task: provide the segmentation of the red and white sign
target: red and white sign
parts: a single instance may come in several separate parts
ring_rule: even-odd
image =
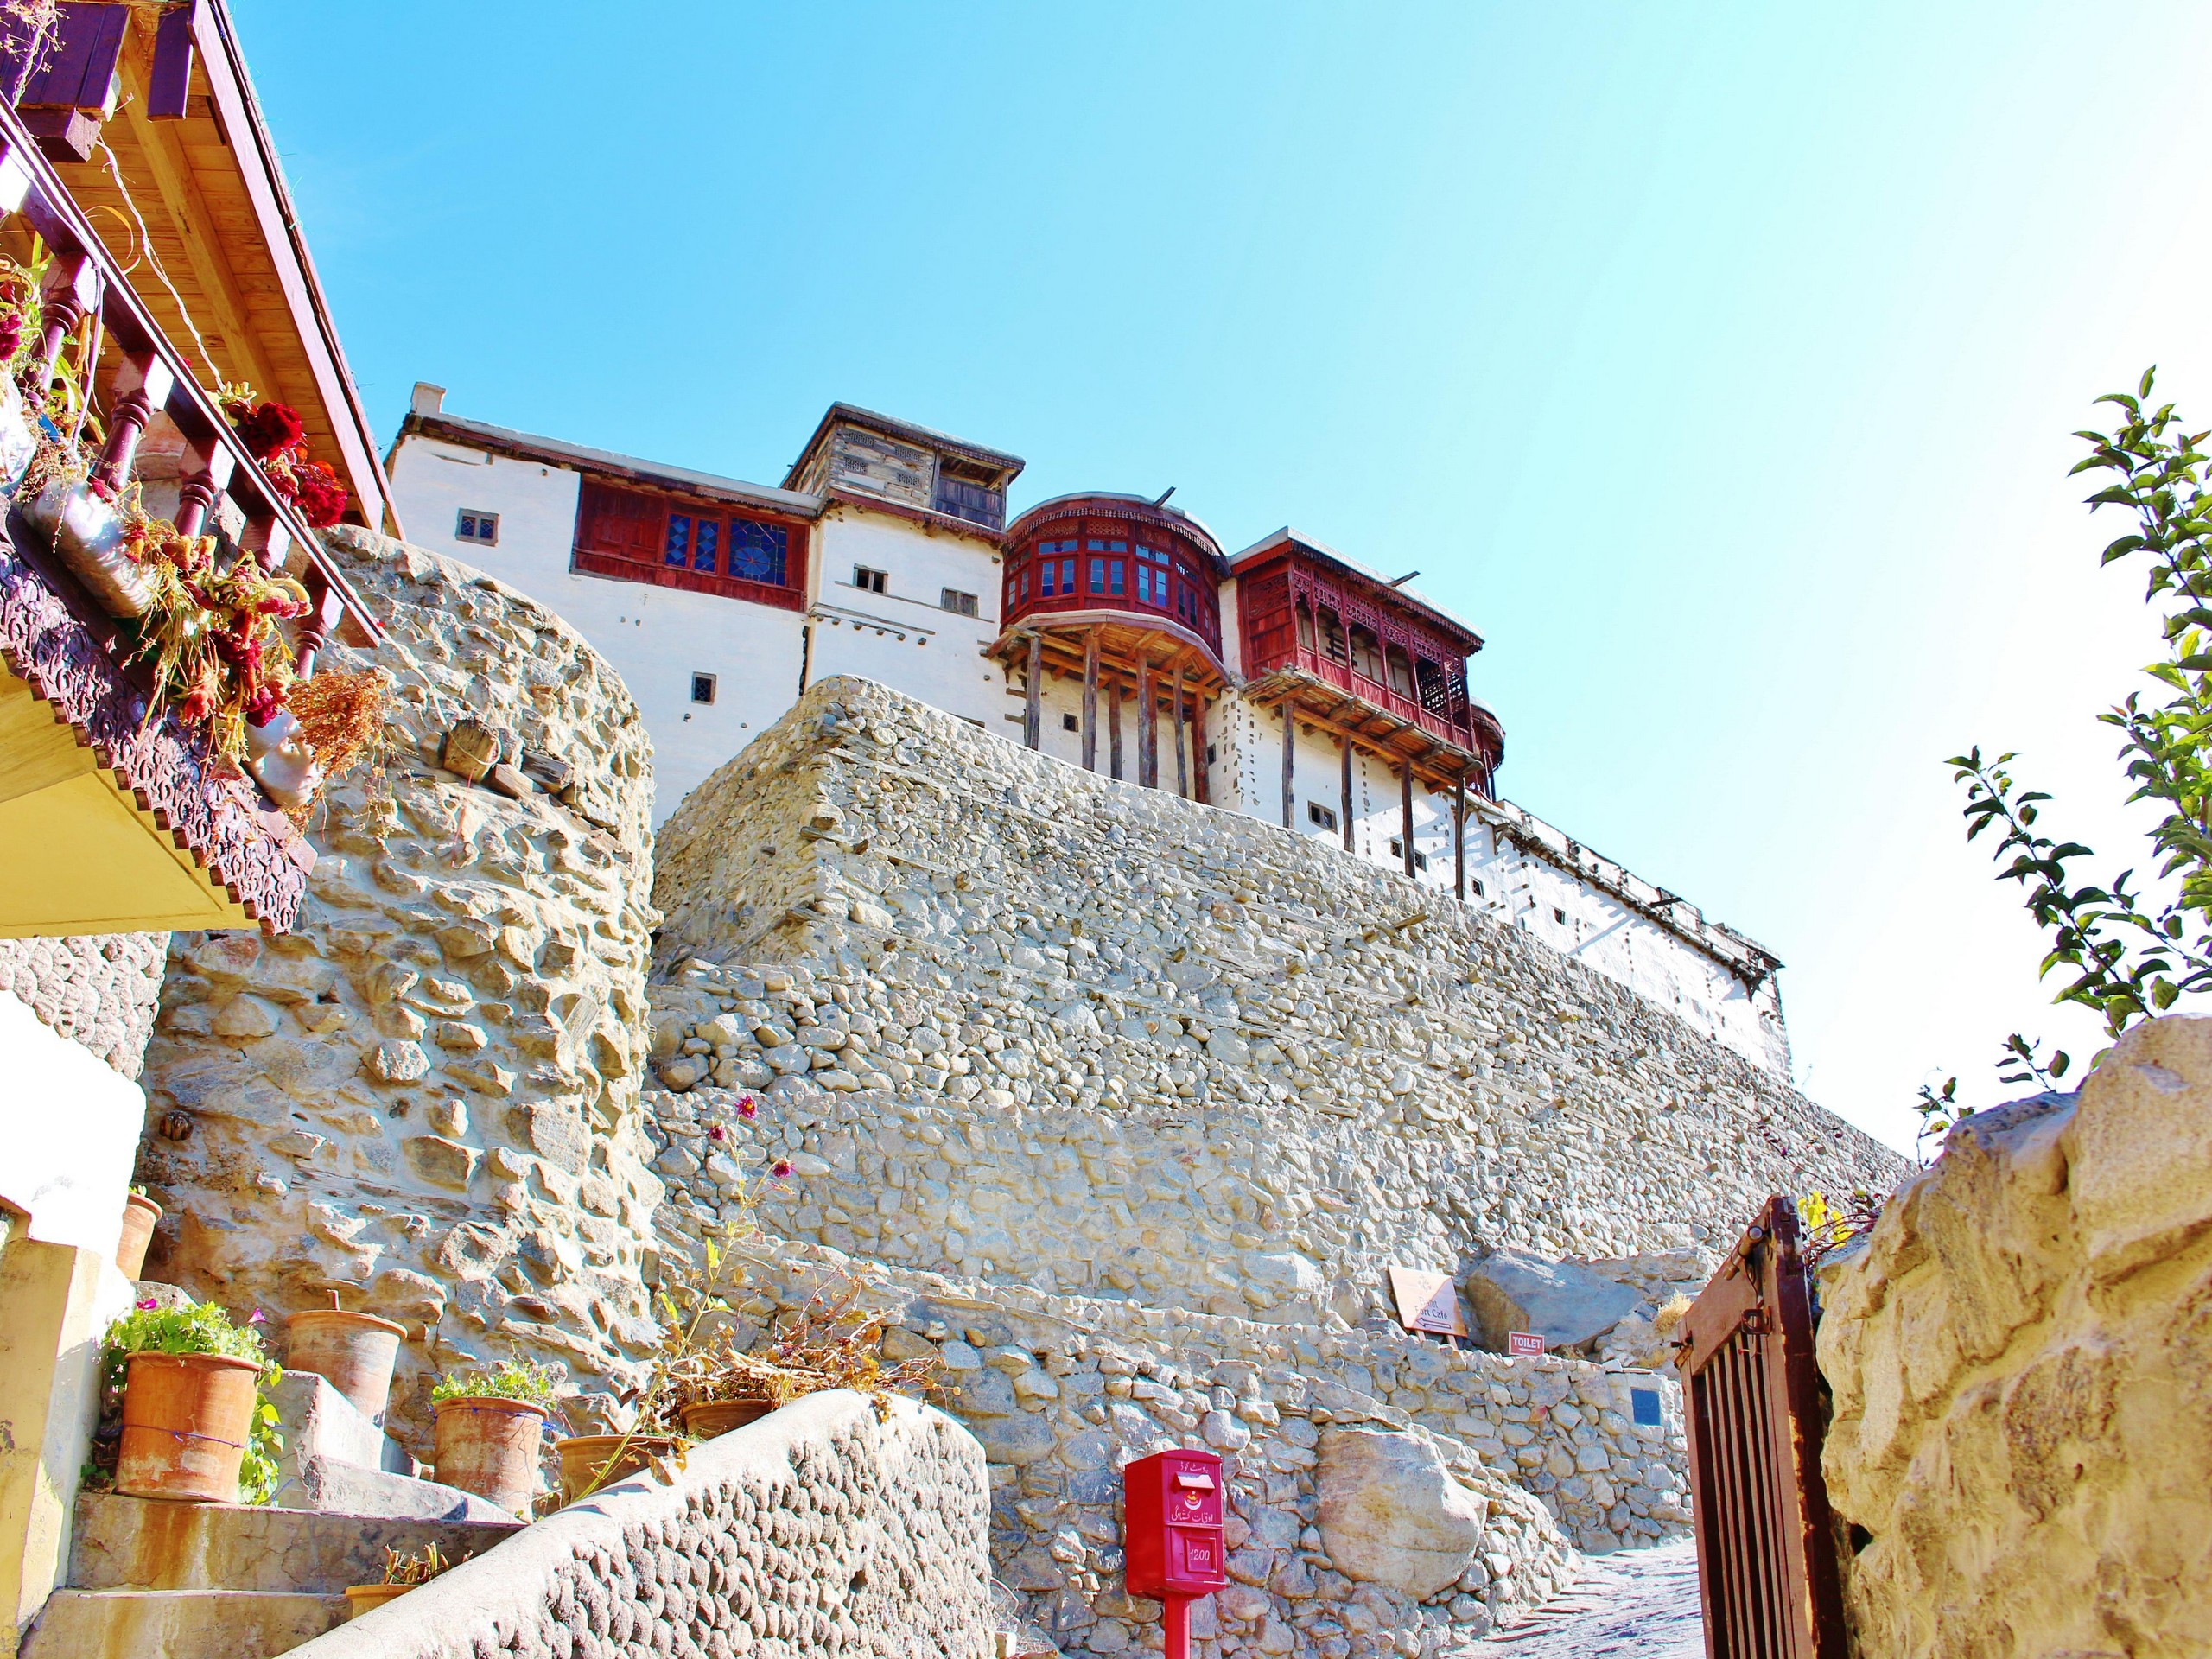
[[[1522,1355],[1541,1356],[1546,1352],[1546,1344],[1541,1336],[1521,1332],[1510,1332],[1507,1338],[1507,1351],[1510,1355],[1519,1356]]]

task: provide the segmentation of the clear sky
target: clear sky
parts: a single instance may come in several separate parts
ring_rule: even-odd
[[[2163,387],[2212,426],[2212,354],[2205,348],[2209,7],[1349,4],[423,3],[232,3],[353,368],[381,432],[393,432],[417,378],[446,385],[454,413],[774,483],[830,400],[853,400],[1027,456],[1014,506],[1071,489],[1166,490],[1236,549],[1286,522],[1416,584],[1487,636],[1471,677],[1509,733],[1503,792],[1778,951],[1801,1086],[1856,1122],[1907,1143],[1920,1081],[1956,1071],[1964,1099],[2003,1098],[1990,1060],[2013,1028],[2096,1046],[2035,981],[2039,938],[1960,827],[1943,757],[1971,743],[2019,748],[2069,827],[2125,853],[2109,734],[2094,721],[2158,648],[2137,575],[2094,565],[2118,524],[2089,519],[2068,471],[2093,398],[2160,363]]]

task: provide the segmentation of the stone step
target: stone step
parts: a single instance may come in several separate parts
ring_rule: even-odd
[[[21,1650],[22,1659],[268,1659],[302,1645],[346,1621],[349,1605],[344,1595],[234,1590],[70,1590],[58,1591],[49,1599]]]
[[[89,1492],[79,1497],[76,1512],[69,1583],[75,1591],[230,1591],[263,1594],[295,1592],[311,1598],[340,1595],[347,1586],[382,1581],[385,1548],[412,1554],[433,1541],[451,1560],[468,1560],[522,1529],[516,1520],[448,1520],[168,1502]]]

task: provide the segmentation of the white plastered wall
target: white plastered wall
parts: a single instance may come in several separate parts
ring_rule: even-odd
[[[783,714],[799,694],[804,622],[798,613],[723,597],[575,573],[569,569],[582,475],[571,469],[481,454],[444,442],[410,435],[400,443],[391,472],[395,497],[417,543],[483,570],[555,609],[614,665],[644,714],[654,745],[655,822],[664,820],[686,793]],[[488,547],[455,537],[458,515],[464,509],[499,513],[499,543]],[[714,676],[713,702],[693,701],[693,675]]]
[[[989,543],[842,502],[832,505],[818,527],[810,613],[813,632],[808,681],[849,674],[874,680],[958,716],[995,730],[1003,702],[1003,671],[982,654],[997,635],[1001,588],[999,557]],[[978,615],[969,617],[943,607],[945,589],[976,594]],[[887,578],[882,594],[863,589],[855,583],[856,566],[882,571]]]

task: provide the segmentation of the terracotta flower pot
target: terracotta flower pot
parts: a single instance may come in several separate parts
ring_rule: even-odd
[[[356,1618],[419,1586],[409,1585],[374,1584],[347,1586],[345,1592],[348,1603],[348,1618]]]
[[[129,1194],[122,1218],[119,1239],[115,1256],[117,1265],[124,1278],[135,1281],[142,1276],[145,1256],[155,1226],[163,1212],[160,1205],[138,1193]]]
[[[255,1408],[259,1362],[223,1355],[139,1352],[129,1356],[115,1489],[125,1496],[226,1503],[238,1502],[239,1474]]]
[[[604,1489],[644,1470],[650,1457],[671,1453],[684,1443],[676,1436],[642,1434],[627,1436],[628,1445],[617,1460],[613,1455],[626,1437],[617,1435],[598,1435],[568,1438],[556,1441],[556,1448],[560,1459],[563,1500],[565,1504],[577,1502],[588,1489]],[[599,1478],[602,1468],[607,1471],[603,1479]]]
[[[435,1470],[438,1481],[480,1497],[527,1521],[537,1487],[539,1451],[547,1410],[539,1405],[493,1396],[466,1396],[441,1401],[435,1407]]]
[[[364,1415],[381,1427],[385,1419],[391,1376],[404,1326],[374,1316],[333,1309],[318,1309],[293,1313],[288,1319],[287,1369],[315,1372],[332,1382]]]
[[[709,1440],[752,1423],[777,1408],[776,1402],[762,1399],[701,1402],[683,1408],[679,1414],[687,1435],[696,1440]]]

